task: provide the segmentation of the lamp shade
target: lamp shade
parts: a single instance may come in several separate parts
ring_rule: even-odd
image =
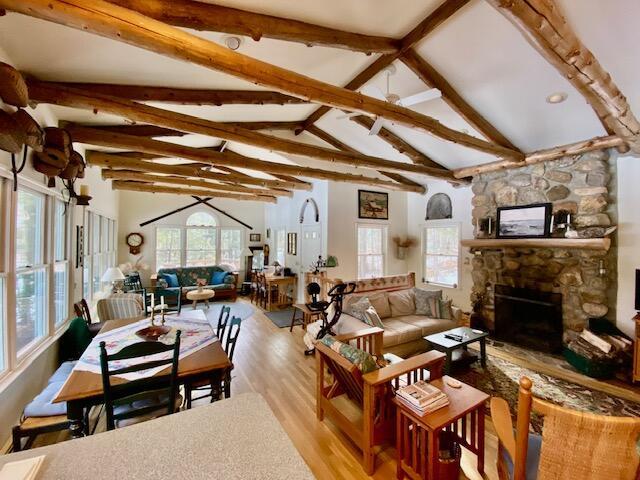
[[[103,275],[101,279],[102,282],[112,282],[125,279],[125,277],[121,270],[117,267],[109,267]]]
[[[251,256],[253,256],[253,254],[252,250],[245,246],[243,250],[242,251],[242,256],[246,257]]]

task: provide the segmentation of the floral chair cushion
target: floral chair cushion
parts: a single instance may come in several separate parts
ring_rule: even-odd
[[[363,350],[361,350],[351,345],[341,342],[330,336],[326,336],[322,338],[321,342],[328,347],[339,354],[347,360],[358,367],[358,368],[363,374],[371,372],[380,368],[376,360],[376,357]]]

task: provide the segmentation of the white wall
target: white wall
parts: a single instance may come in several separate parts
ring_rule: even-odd
[[[419,240],[419,245],[411,249],[407,264],[408,270],[416,272],[416,280],[419,285],[423,277],[422,254],[422,244],[423,230],[429,222],[425,220],[427,202],[435,193],[446,193],[452,200],[452,220],[432,221],[433,222],[454,222],[460,225],[461,239],[473,239],[473,229],[471,213],[472,208],[471,204],[472,194],[470,187],[461,187],[455,188],[445,181],[430,181],[428,187],[429,191],[426,196],[408,192],[407,209],[407,217],[408,233]],[[438,287],[422,284],[422,288],[433,289],[442,289],[444,297],[452,298],[454,305],[462,308],[466,311],[470,309],[470,296],[472,284],[471,275],[471,256],[466,248],[460,248],[460,269],[459,284],[457,288]]]
[[[617,326],[628,335],[634,337],[635,326],[632,319],[636,313],[634,306],[635,284],[635,269],[640,268],[640,250],[639,246],[640,236],[640,189],[637,182],[640,178],[640,162],[639,158],[621,156],[618,160],[618,261],[618,287],[617,310]]]
[[[398,260],[391,239],[395,236],[405,236],[407,231],[407,192],[388,191],[381,189],[372,190],[389,193],[389,220],[371,220],[358,218],[358,189],[370,190],[370,188],[352,184],[331,182],[328,189],[328,240],[327,251],[329,255],[334,255],[338,258],[339,266],[330,272],[330,276],[344,280],[353,280],[357,278],[357,223],[369,224],[386,225],[388,229],[388,242],[386,260],[386,275],[407,273],[407,260]]]
[[[120,264],[134,261],[142,255],[142,261],[150,267],[148,271],[140,273],[143,279],[143,285],[147,283],[150,275],[157,271],[155,263],[155,232],[157,226],[162,225],[184,226],[188,217],[195,212],[201,211],[214,215],[221,226],[245,229],[245,245],[251,246],[259,244],[249,242],[249,233],[260,233],[264,241],[264,203],[258,202],[249,202],[226,199],[212,199],[210,203],[225,212],[251,226],[253,230],[246,229],[240,224],[203,204],[182,211],[141,228],[141,223],[171,211],[175,209],[196,202],[191,196],[120,191],[121,196],[119,213],[118,250],[118,260]],[[140,255],[131,255],[126,244],[126,236],[133,232],[143,233],[144,239]]]

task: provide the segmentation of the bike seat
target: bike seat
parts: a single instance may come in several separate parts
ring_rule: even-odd
[[[324,311],[329,307],[330,303],[331,302],[323,301],[319,301],[317,302],[307,303],[306,305],[309,310],[314,311]]]

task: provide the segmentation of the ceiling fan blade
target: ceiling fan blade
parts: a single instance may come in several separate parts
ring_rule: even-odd
[[[361,93],[368,96],[384,101],[387,101],[386,97],[383,91],[377,87],[373,85],[366,85],[361,89]]]
[[[400,101],[401,104],[406,107],[436,99],[442,96],[441,90],[434,88],[419,93],[402,98]]]
[[[379,116],[380,117],[377,117],[368,134],[371,136],[377,135],[380,131],[383,126],[384,122],[384,118]]]

